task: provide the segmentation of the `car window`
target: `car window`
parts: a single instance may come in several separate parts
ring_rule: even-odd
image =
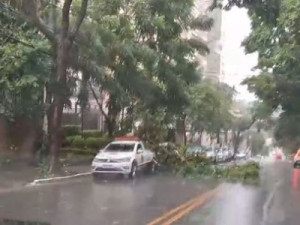
[[[129,144],[115,143],[111,143],[113,144],[109,144],[105,150],[105,152],[116,152],[121,151],[126,152],[130,152],[134,150],[134,144]]]
[[[142,149],[143,149],[141,145],[142,144],[138,144],[137,146],[137,150]]]

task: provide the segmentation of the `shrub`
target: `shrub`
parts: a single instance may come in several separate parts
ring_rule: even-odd
[[[84,149],[75,148],[71,147],[72,148],[62,148],[62,154],[67,154],[82,155],[89,155],[93,156],[97,154],[99,152],[98,150]]]
[[[106,135],[105,135],[101,137],[100,140],[100,148],[102,148],[106,146],[106,145],[112,141],[112,139]]]
[[[66,147],[71,146],[75,138],[79,138],[81,136],[78,135],[74,135],[76,136],[70,136],[66,137],[64,141],[64,145],[62,146]]]
[[[93,137],[88,137],[85,141],[85,145],[87,148],[96,149],[100,149],[101,147],[101,141],[103,141],[99,138]]]
[[[64,125],[63,128],[63,133],[64,137],[72,136],[77,135],[79,135],[80,131],[80,126],[76,125]]]
[[[75,136],[72,142],[71,146],[74,147],[83,148],[85,146],[85,142],[84,138],[83,138],[80,136]]]
[[[85,138],[91,138],[89,137],[99,138],[104,135],[103,134],[101,131],[97,130],[85,130],[82,132],[82,136]]]

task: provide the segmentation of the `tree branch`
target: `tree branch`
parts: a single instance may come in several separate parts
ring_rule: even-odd
[[[103,107],[102,103],[100,102],[90,81],[88,81],[89,86],[92,92],[92,94],[94,98],[95,99],[98,106],[101,112],[107,121],[108,120],[109,120],[108,116],[104,110]]]
[[[37,5],[37,1],[32,0],[30,1],[26,1],[21,5],[19,9],[20,9],[21,13],[20,13],[16,10],[14,6],[10,6],[6,4],[0,2],[1,6],[6,8],[11,12],[17,17],[19,17],[34,25],[49,41],[55,44],[56,40],[54,32],[44,23],[40,16],[38,10],[40,9]]]
[[[65,37],[67,36],[69,28],[69,19],[70,9],[72,2],[72,0],[65,0],[63,5],[62,12],[62,19],[61,23],[63,35]]]
[[[88,4],[88,0],[82,0],[81,7],[80,11],[75,24],[73,30],[70,35],[70,37],[71,43],[75,38],[83,21],[86,14]]]

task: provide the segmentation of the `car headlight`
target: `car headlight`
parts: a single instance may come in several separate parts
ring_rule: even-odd
[[[125,157],[127,158],[122,158],[115,160],[118,162],[130,162],[131,161],[131,157]]]

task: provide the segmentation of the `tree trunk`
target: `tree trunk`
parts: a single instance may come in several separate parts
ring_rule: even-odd
[[[108,136],[112,138],[113,136],[114,138],[115,128],[115,124],[114,120],[110,120],[106,119],[106,122],[105,120],[107,127]]]
[[[59,152],[61,145],[62,137],[61,139],[62,134],[61,125],[62,118],[63,104],[61,97],[57,96],[56,96],[54,100],[54,105],[53,114],[51,120],[51,132],[49,149],[50,153],[50,163],[49,172],[54,172],[58,167],[58,160]]]
[[[238,132],[234,132],[233,137],[233,142],[234,152],[234,156],[235,156],[238,150],[240,143],[240,139],[241,139],[240,135],[240,131],[236,131]]]
[[[65,100],[67,97],[65,93],[68,93],[67,89],[66,80],[67,73],[68,59],[70,48],[70,43],[67,38],[65,33],[62,29],[61,33],[61,37],[58,45],[57,46],[57,59],[56,63],[57,67],[56,66],[57,83],[60,89],[61,90],[55,91],[54,95],[53,110],[51,110],[51,133],[49,149],[50,153],[50,160],[49,173],[54,172],[58,167],[58,163],[59,151],[61,146],[62,138],[62,127],[61,129],[62,121],[62,116],[64,104]]]
[[[179,144],[183,144],[185,145],[187,141],[186,132],[185,123],[186,115],[183,115],[177,119],[176,124],[176,143]]]
[[[84,110],[85,109],[81,108],[81,133],[83,133],[84,127]]]
[[[183,138],[184,144],[185,146],[187,144],[187,140],[186,129],[186,115],[184,115],[182,121],[183,134]]]
[[[228,130],[225,130],[224,133],[224,138],[225,140],[224,141],[227,146],[228,144]]]
[[[199,145],[202,145],[202,138],[204,129],[201,129],[199,133]]]
[[[220,130],[218,129],[216,133],[216,136],[217,144],[220,145]]]

